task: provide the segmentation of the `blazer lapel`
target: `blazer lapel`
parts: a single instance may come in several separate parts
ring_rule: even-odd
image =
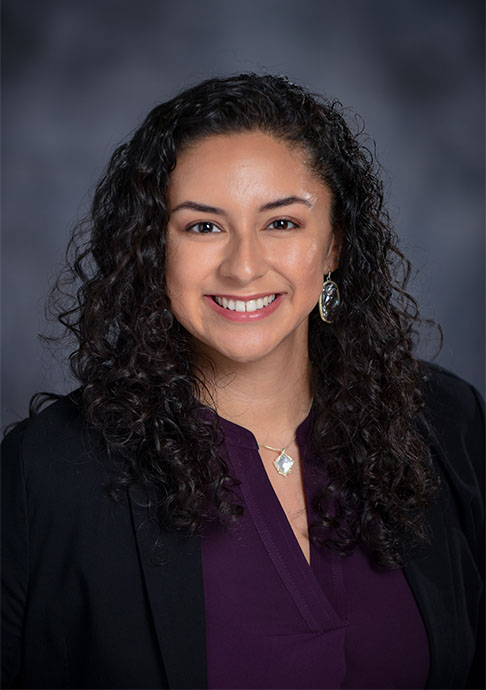
[[[170,688],[207,688],[207,675],[203,584],[200,542],[199,537],[183,538],[174,533],[165,532],[161,534],[156,524],[148,518],[144,504],[145,496],[140,487],[132,486],[129,492],[131,509],[141,563],[159,646]]]

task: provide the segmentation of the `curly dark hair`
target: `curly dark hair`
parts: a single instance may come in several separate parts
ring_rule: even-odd
[[[427,444],[417,423],[422,409],[422,366],[412,353],[419,316],[416,301],[405,291],[411,267],[399,249],[384,202],[380,170],[359,122],[353,135],[341,103],[316,96],[281,76],[244,74],[233,77],[206,80],[154,108],[129,140],[117,148],[95,192],[90,219],[79,228],[70,243],[68,268],[71,278],[82,282],[72,302],[64,306],[58,319],[78,341],[70,360],[72,371],[81,383],[83,411],[88,423],[99,430],[112,457],[117,457],[117,475],[109,491],[116,497],[135,481],[145,488],[149,510],[161,526],[189,534],[198,533],[208,521],[218,519],[225,525],[237,520],[243,508],[235,503],[228,467],[221,451],[222,433],[217,420],[200,414],[199,393],[207,384],[195,363],[189,335],[172,315],[165,282],[165,263],[168,181],[180,152],[198,140],[216,134],[261,131],[303,149],[311,169],[332,191],[331,221],[342,247],[339,267],[334,276],[342,292],[342,305],[332,325],[322,324],[316,305],[309,318],[309,347],[314,405],[312,447],[324,460],[328,479],[315,501],[319,519],[309,527],[312,540],[346,556],[363,541],[377,564],[392,567],[404,562],[403,545],[427,540],[424,513],[438,483]]]

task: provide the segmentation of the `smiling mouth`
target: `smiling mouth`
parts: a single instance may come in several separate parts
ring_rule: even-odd
[[[274,294],[271,294],[261,298],[246,300],[236,300],[224,297],[216,296],[212,296],[212,298],[219,306],[229,310],[229,311],[244,312],[252,312],[263,309],[271,304],[277,298],[278,293]]]

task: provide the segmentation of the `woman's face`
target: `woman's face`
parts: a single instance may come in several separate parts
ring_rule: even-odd
[[[318,301],[324,274],[336,267],[337,248],[330,221],[331,192],[308,168],[303,152],[269,135],[256,132],[211,136],[194,145],[181,154],[169,181],[168,198],[170,215],[167,236],[166,280],[173,314],[195,340],[195,347],[210,355],[215,362],[221,356],[236,362],[254,362],[278,350],[292,352],[307,344],[308,315]]]

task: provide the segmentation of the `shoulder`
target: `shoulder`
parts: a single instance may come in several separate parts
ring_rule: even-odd
[[[51,457],[82,454],[85,449],[85,443],[90,435],[83,418],[80,395],[77,390],[68,395],[60,397],[52,404],[38,413],[34,414],[20,422],[6,435],[2,443],[2,454],[14,448],[21,452],[26,458],[36,456],[40,461],[45,457]]]
[[[443,489],[448,486],[450,503],[456,507],[463,521],[470,521],[470,531],[479,530],[483,517],[485,462],[485,437],[484,402],[480,394],[473,386],[454,374],[436,365],[425,364],[425,375],[423,385],[426,418],[432,454],[443,483]]]
[[[475,419],[479,420],[484,417],[484,402],[478,391],[470,384],[455,374],[436,364],[423,362],[425,373],[423,383],[423,388],[426,404],[430,412],[437,416],[442,415],[448,419],[452,418],[459,422]]]
[[[35,493],[40,488],[50,486],[52,492],[57,490],[68,491],[70,486],[79,491],[85,481],[92,483],[93,479],[99,484],[105,473],[106,457],[100,435],[86,424],[82,413],[80,395],[76,392],[60,398],[48,407],[17,424],[5,437],[2,443],[2,473],[6,482],[22,482]]]
[[[456,456],[461,456],[460,449],[468,451],[473,461],[484,465],[484,438],[485,424],[484,401],[479,393],[471,384],[449,371],[437,365],[429,363],[424,363],[424,371],[423,390],[425,405],[425,415],[431,427],[437,443],[450,449],[454,448]]]

